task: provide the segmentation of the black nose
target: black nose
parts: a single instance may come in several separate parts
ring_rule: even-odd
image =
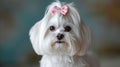
[[[64,35],[59,33],[57,36],[57,39],[60,40],[64,38]]]

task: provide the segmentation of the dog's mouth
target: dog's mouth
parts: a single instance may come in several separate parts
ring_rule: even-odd
[[[63,41],[58,40],[58,41],[55,42],[57,43],[66,43]]]
[[[67,47],[66,42],[64,41],[58,40],[54,42],[51,46],[56,49],[62,49],[66,47]]]

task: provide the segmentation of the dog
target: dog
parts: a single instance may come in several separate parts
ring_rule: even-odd
[[[52,3],[47,7],[44,17],[39,21],[31,28],[29,33],[31,42],[33,47],[33,48],[38,55],[42,55],[43,56],[40,62],[40,67],[99,67],[95,60],[91,55],[87,53],[89,47],[91,43],[91,31],[89,27],[84,24],[80,16],[79,12],[76,7],[74,3],[68,3],[57,1],[56,1]]]

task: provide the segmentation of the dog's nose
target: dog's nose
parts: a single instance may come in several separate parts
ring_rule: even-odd
[[[64,35],[59,33],[57,36],[57,39],[60,40],[64,38]]]

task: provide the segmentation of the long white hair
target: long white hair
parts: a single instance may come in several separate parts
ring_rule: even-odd
[[[62,24],[63,22],[62,23],[63,20],[70,21],[70,23],[72,27],[73,30],[72,33],[67,34],[69,35],[68,37],[66,33],[66,41],[69,42],[69,49],[72,49],[70,50],[69,50],[66,52],[71,54],[69,55],[78,55],[82,56],[85,55],[88,48],[91,43],[91,33],[89,27],[85,25],[81,19],[80,15],[77,9],[74,4],[75,3],[70,3],[68,4],[63,2],[57,1],[55,2],[54,2],[47,7],[44,17],[39,21],[31,28],[30,33],[29,32],[31,42],[33,47],[35,51],[38,55],[42,55],[54,53],[55,52],[51,52],[49,51],[53,51],[51,47],[49,45],[53,43],[50,41],[55,40],[55,37],[53,35],[49,35],[52,34],[48,32],[50,31],[48,30],[51,23],[49,22],[50,20],[53,16],[51,15],[51,11],[54,6],[60,7],[60,9],[63,5],[67,5],[69,9],[69,13],[65,16],[62,15],[58,13],[57,16],[58,18],[59,16],[58,20],[61,21]],[[65,45],[65,49],[67,49],[66,47]],[[62,52],[64,52],[63,50]]]

